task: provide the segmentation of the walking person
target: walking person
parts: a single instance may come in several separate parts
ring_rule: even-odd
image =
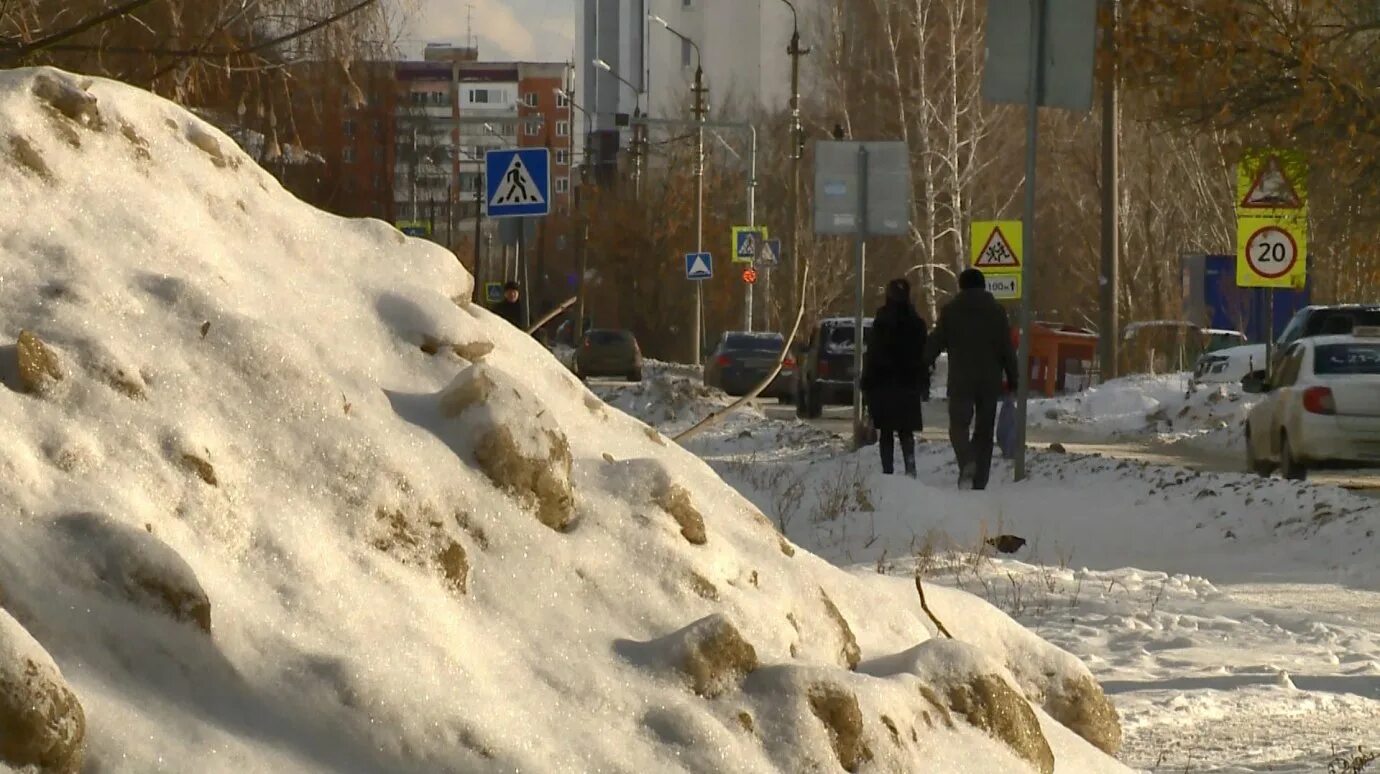
[[[989,481],[994,439],[997,405],[1003,394],[1003,376],[1009,386],[1018,384],[1018,370],[1009,321],[1005,310],[987,289],[984,275],[978,269],[967,269],[959,275],[959,294],[944,307],[926,349],[925,366],[931,369],[941,352],[947,352],[949,357],[948,384],[950,438],[960,471],[959,488],[970,485],[975,490],[985,489]]]
[[[889,475],[894,473],[895,440],[899,439],[906,475],[914,478],[916,474],[914,434],[923,428],[922,403],[928,391],[928,370],[924,367],[927,333],[926,323],[917,313],[911,300],[911,287],[907,280],[898,277],[887,284],[884,304],[876,313],[865,355],[861,383],[868,409],[879,432],[879,444],[883,473]]]

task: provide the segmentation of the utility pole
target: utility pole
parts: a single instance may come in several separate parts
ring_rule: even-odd
[[[1118,69],[1116,58],[1117,0],[1102,0],[1106,14],[1104,29],[1104,74],[1102,116],[1102,202],[1101,261],[1100,292],[1101,296],[1100,335],[1101,376],[1104,382],[1117,376],[1119,361],[1119,145],[1120,126]]]
[[[702,51],[694,40],[671,27],[665,19],[659,16],[648,16],[650,20],[656,22],[693,49],[696,59],[696,68],[693,85],[694,99],[693,109],[696,127],[695,164],[695,173],[697,189],[696,218],[696,253],[703,253],[703,212],[705,159],[704,144],[704,132],[707,109],[705,98],[706,90],[703,83]],[[691,365],[700,365],[704,323],[703,282],[695,281],[695,308],[693,316],[691,359]]]
[[[1031,297],[1034,274],[1037,158],[1038,142],[1038,110],[1044,83],[1043,29],[1046,18],[1046,0],[1031,0],[1032,14],[1031,18],[1028,71],[1026,176],[1025,183],[1025,207],[1023,221],[1023,247],[1025,254],[1022,262],[1021,331],[1017,361],[1019,372],[1017,395],[1016,438],[1017,453],[1014,466],[1014,477],[1017,482],[1027,478],[1026,449],[1028,403],[1030,388],[1030,363],[1033,305]]]
[[[809,53],[811,49],[801,47],[797,10],[790,0],[781,0],[791,9],[793,20],[793,33],[787,52],[791,59],[791,96],[789,105],[791,112],[790,158],[792,170],[792,178],[790,214],[790,241],[787,251],[792,269],[791,291],[788,297],[787,318],[796,307],[804,296],[804,289],[799,287],[801,279],[799,242],[800,236],[800,215],[801,165],[803,161],[805,138],[801,120],[800,89],[799,84],[801,57]]]
[[[704,125],[706,110],[702,64],[699,60],[699,50],[696,46],[697,64],[694,81],[694,114],[696,122],[695,171],[697,189],[696,208],[696,253],[703,253],[703,223],[705,166]],[[703,282],[695,282],[696,295],[691,356],[691,365],[701,364],[704,315]]]
[[[475,273],[477,277],[481,276],[481,264],[480,247],[482,228],[483,195],[486,187],[485,175],[482,171],[476,173],[475,181],[475,207],[474,259]],[[487,301],[482,287],[479,291],[481,300]]]

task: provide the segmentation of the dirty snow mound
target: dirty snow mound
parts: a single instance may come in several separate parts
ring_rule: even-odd
[[[852,667],[916,647],[933,636],[912,592],[886,579],[848,574],[795,547],[706,465],[637,419],[604,405],[534,340],[468,301],[473,282],[450,253],[377,222],[340,219],[298,203],[219,131],[176,106],[125,85],[36,69],[0,72],[0,139],[13,161],[0,172],[0,193],[10,202],[0,248],[0,616],[0,680],[26,727],[43,729],[42,750],[0,745],[0,764],[100,771],[822,771],[1046,771],[1039,732],[1061,771],[1115,772],[1121,767],[1044,711],[1052,689],[1091,672],[973,596],[950,594],[948,615],[986,622],[968,643],[1001,668],[999,688],[940,697],[951,721],[918,690],[927,674],[864,676]],[[1025,717],[1017,742],[991,719],[1007,711]],[[718,398],[689,394],[693,409]]]

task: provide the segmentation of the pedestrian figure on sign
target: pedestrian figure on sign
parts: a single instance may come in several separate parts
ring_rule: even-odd
[[[520,284],[514,281],[510,281],[505,284],[503,300],[493,306],[492,311],[516,327],[523,328],[523,304],[520,297]]]
[[[520,163],[515,163],[512,168],[508,171],[507,176],[509,187],[508,194],[506,198],[506,202],[511,202],[515,200],[525,202],[530,198],[526,188],[522,167]]]
[[[997,404],[1003,393],[1003,376],[1009,385],[1017,384],[1018,372],[1009,321],[1005,310],[987,290],[985,276],[978,269],[968,269],[959,276],[959,294],[944,307],[926,349],[925,363],[931,369],[942,352],[949,354],[948,386],[950,437],[960,471],[959,488],[985,489],[989,479],[994,440]]]
[[[895,440],[899,438],[906,475],[915,478],[916,471],[914,434],[923,428],[922,405],[928,394],[929,380],[924,360],[928,330],[926,323],[917,313],[910,297],[911,287],[907,280],[898,277],[886,286],[885,303],[876,313],[865,353],[861,384],[868,410],[879,433],[879,444],[883,473],[889,475],[894,473]]]

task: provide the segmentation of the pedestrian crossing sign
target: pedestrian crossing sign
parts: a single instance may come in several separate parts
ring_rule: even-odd
[[[1023,224],[1019,221],[976,221],[972,223],[971,256],[971,265],[988,273],[1017,273],[1021,270],[1022,250],[1021,237]]]
[[[550,212],[550,159],[549,148],[531,148],[493,150],[486,152],[487,214],[492,218],[545,216]]]
[[[755,263],[769,236],[768,229],[764,227],[750,226],[739,226],[732,229],[733,243],[733,262],[750,264]]]

